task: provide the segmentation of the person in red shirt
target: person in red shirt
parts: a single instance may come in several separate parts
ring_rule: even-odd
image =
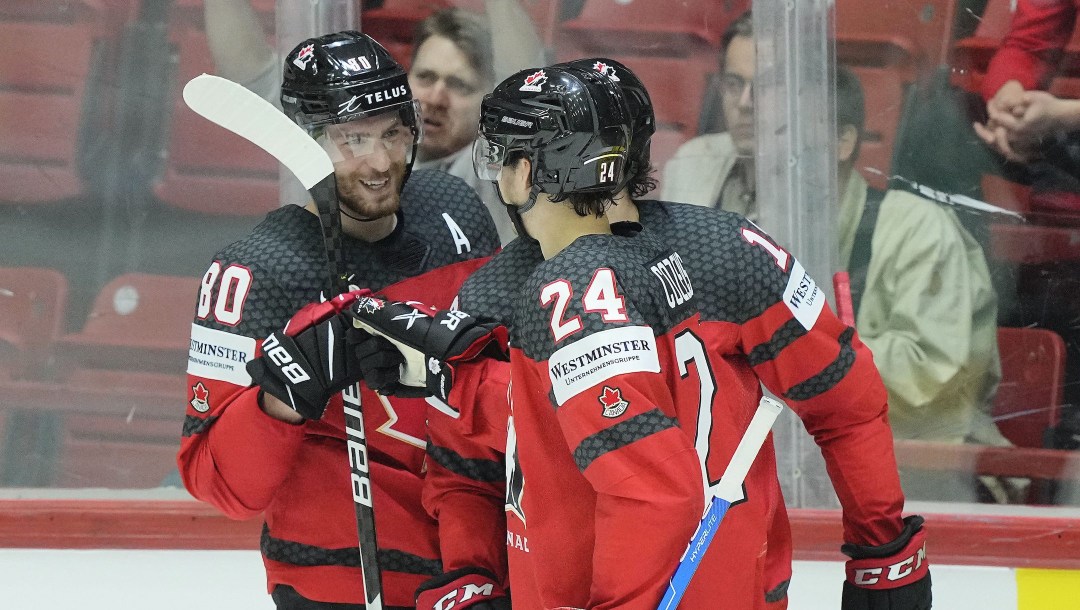
[[[921,549],[920,518],[899,519],[903,502],[891,448],[883,386],[865,346],[818,299],[813,314],[787,302],[786,289],[805,281],[796,261],[755,226],[734,214],[679,204],[631,200],[624,191],[607,215],[640,222],[664,243],[677,243],[695,292],[701,293],[699,334],[706,338],[701,358],[689,358],[694,364],[720,358],[707,382],[702,377],[691,404],[698,405],[707,384],[714,391],[713,441],[729,454],[760,394],[760,382],[790,401],[822,447],[845,509],[845,551],[855,557],[849,565],[852,583],[845,586],[845,608],[870,608],[875,603],[890,603],[897,609],[929,608],[929,582]],[[536,525],[527,519],[528,499],[536,488],[520,459],[521,434],[514,426],[507,441],[508,410],[505,398],[510,366],[493,359],[459,365],[448,403],[429,416],[429,472],[425,484],[425,504],[439,520],[440,532],[470,531],[469,547],[443,545],[444,562],[459,573],[435,592],[451,596],[468,578],[470,567],[490,574],[501,570],[502,521],[495,514],[504,502],[507,510],[505,541],[516,608],[546,607],[539,581],[530,575],[552,570],[537,558]],[[739,536],[723,553],[706,553],[706,562],[682,606],[712,608],[720,595],[747,608],[784,608],[791,567],[790,533],[776,477],[773,450],[769,443],[746,481],[748,501],[738,507],[737,526],[724,523],[729,536]],[[524,233],[467,280],[459,297],[462,310],[512,326],[517,323],[514,305],[525,291],[526,278],[543,262],[542,245]],[[575,62],[616,79],[630,102],[633,131],[629,157],[630,190],[638,197],[649,191],[649,140],[655,127],[647,92],[631,71],[610,59]],[[877,589],[857,571],[869,555],[885,566],[914,556],[923,565],[902,582],[873,582]],[[717,474],[723,463],[722,451],[700,456],[707,471]],[[689,437],[696,437],[700,412],[678,419]],[[680,345],[684,356],[695,351],[685,335]],[[430,608],[443,597],[431,595],[418,608]],[[625,536],[637,537],[639,529],[631,527]],[[498,114],[489,123],[504,124]],[[505,449],[507,470],[501,466]]]
[[[974,123],[975,131],[983,141],[1010,160],[1025,163],[1032,159],[1054,133],[1080,129],[1080,101],[1058,98],[1045,91],[1056,69],[1057,63],[1074,29],[1080,4],[1077,0],[1018,0],[1009,30],[991,61],[981,85],[981,92],[987,103],[987,124]]]
[[[243,519],[261,515],[265,522],[260,543],[267,574],[267,587],[279,609],[362,608],[364,594],[345,431],[342,389],[363,406],[385,608],[411,608],[416,587],[442,572],[436,526],[420,504],[426,457],[425,400],[383,397],[354,383],[360,377],[349,375],[342,325],[331,318],[338,301],[301,309],[327,295],[327,255],[315,203],[305,207],[288,205],[271,212],[248,236],[217,253],[203,277],[191,336],[188,375],[190,389],[177,466],[188,491],[233,518]],[[282,109],[326,149],[335,163],[343,244],[337,255],[350,284],[395,295],[419,295],[441,306],[449,306],[462,280],[498,248],[498,235],[483,203],[465,182],[438,171],[410,171],[421,130],[405,72],[378,42],[359,32],[341,32],[303,41],[285,58]],[[288,355],[290,368],[274,369]]]

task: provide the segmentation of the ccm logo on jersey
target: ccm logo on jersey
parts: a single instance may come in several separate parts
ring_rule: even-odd
[[[281,346],[276,334],[271,334],[263,343],[263,348],[264,352],[270,359],[292,383],[296,384],[310,380],[310,375],[301,367],[299,363],[294,362],[290,354]]]
[[[902,560],[885,567],[854,569],[853,584],[864,587],[872,587],[876,585],[887,586],[887,583],[893,583],[903,580],[919,570],[927,558],[925,544],[916,550],[914,554]]]
[[[796,258],[793,263],[788,282],[783,295],[785,304],[802,326],[808,330],[812,328],[819,316],[825,304],[825,297],[823,293]]]
[[[668,306],[674,308],[687,302],[693,297],[694,293],[690,280],[683,266],[681,258],[678,253],[673,253],[664,259],[650,265],[650,269],[655,276],[660,279],[666,294]]]

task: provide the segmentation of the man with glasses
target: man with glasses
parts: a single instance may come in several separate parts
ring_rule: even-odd
[[[337,257],[351,285],[393,296],[409,294],[448,307],[463,280],[498,248],[498,239],[487,209],[465,182],[442,172],[411,170],[423,129],[406,74],[381,45],[363,33],[348,31],[306,40],[285,57],[281,102],[284,112],[318,141],[331,157],[337,182],[342,244],[338,251],[328,253],[316,205],[281,207],[268,214],[250,235],[218,252],[202,279],[191,337],[188,404],[178,462],[186,488],[234,519],[263,515],[262,550],[270,592],[279,610],[362,609],[364,589],[349,472],[342,389],[362,403],[386,607],[411,608],[416,587],[442,572],[436,523],[423,512],[420,497],[425,465],[427,403],[419,399],[380,397],[362,386],[357,392],[346,356],[345,327],[332,317],[337,299],[327,302],[327,256]]]
[[[738,213],[753,221],[758,220],[754,159],[754,83],[756,54],[754,44],[751,13],[747,11],[729,26],[722,38],[719,85],[722,109],[726,131],[702,135],[683,144],[665,166],[661,183],[661,199],[723,209]]]

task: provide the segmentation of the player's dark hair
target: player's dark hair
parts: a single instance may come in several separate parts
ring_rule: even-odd
[[[594,193],[572,193],[566,197],[566,201],[572,206],[574,210],[579,216],[584,217],[591,215],[598,217],[604,215],[609,206],[614,204],[613,195]]]
[[[448,39],[464,54],[470,65],[485,83],[495,83],[493,49],[489,24],[484,16],[468,10],[457,8],[449,8],[437,11],[418,23],[414,33],[412,58],[414,62],[419,48],[431,36],[440,36]]]
[[[857,134],[857,139],[852,156],[852,161],[858,157],[865,126],[865,106],[863,89],[859,80],[853,71],[845,66],[837,64],[836,69],[836,116],[838,133],[841,128],[849,125],[855,127]]]
[[[726,54],[731,41],[738,36],[753,38],[752,15],[751,10],[747,10],[728,26],[722,35],[719,59],[719,65],[722,73],[726,58]]]

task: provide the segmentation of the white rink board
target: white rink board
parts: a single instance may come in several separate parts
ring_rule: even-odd
[[[262,561],[257,551],[165,551],[0,549],[0,586],[4,607],[20,610],[114,610],[118,608],[152,608],[156,610],[274,610],[274,605],[266,593]],[[976,608],[980,610],[1016,610],[1016,584],[1012,568],[932,565],[936,608]],[[837,562],[797,562],[790,592],[789,610],[834,610],[839,607],[843,565]]]

